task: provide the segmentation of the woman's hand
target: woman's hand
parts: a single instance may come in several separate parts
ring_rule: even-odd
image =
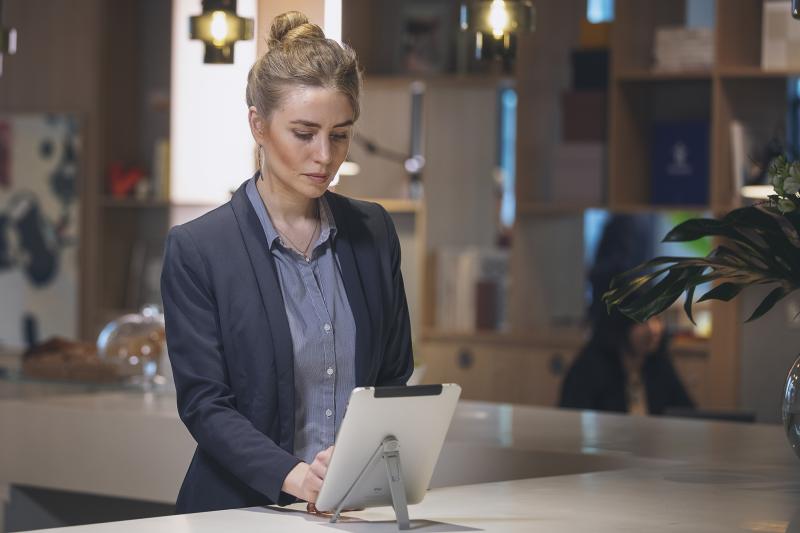
[[[310,465],[303,462],[297,464],[289,473],[285,479],[282,488],[283,491],[305,501],[312,503],[316,502],[318,496],[325,478],[330,460],[334,447],[332,446],[327,449],[317,454],[314,460]]]

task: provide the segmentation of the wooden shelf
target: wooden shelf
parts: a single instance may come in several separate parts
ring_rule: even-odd
[[[132,198],[103,197],[100,202],[100,204],[103,208],[148,209],[157,209],[170,207],[170,202],[166,200],[143,200]]]
[[[364,86],[367,91],[370,86],[406,86],[414,82],[419,81],[432,86],[465,87],[514,86],[514,78],[509,76],[492,74],[453,74],[416,75],[406,74],[365,74],[364,79]]]
[[[422,332],[421,340],[425,342],[446,342],[479,343],[526,345],[542,347],[580,347],[585,341],[586,331],[579,328],[565,328],[549,331],[533,331],[525,334],[499,331],[479,331],[469,332],[444,330],[433,328],[426,328]]]
[[[477,331],[472,332],[448,331],[430,328],[423,330],[421,340],[425,342],[451,342],[469,344],[502,344],[525,345],[540,347],[554,347],[579,349],[586,341],[589,334],[588,330],[577,328],[565,328],[548,332],[542,331],[523,334],[504,332]],[[685,355],[704,357],[708,356],[710,352],[710,340],[702,338],[674,337],[670,342],[670,352]]]
[[[563,215],[580,214],[589,209],[599,209],[606,210],[609,206],[602,205],[563,203],[553,202],[554,203],[535,202],[523,202],[517,204],[516,213],[521,216],[556,216]]]
[[[624,82],[639,82],[662,81],[710,81],[712,77],[712,70],[706,70],[668,71],[663,71],[648,69],[633,69],[631,70],[626,70],[615,73],[614,77],[617,81]]]
[[[615,213],[628,213],[632,214],[658,212],[696,212],[698,213],[711,211],[710,205],[671,205],[649,204],[617,204],[606,207],[608,210]]]
[[[796,70],[788,70],[784,69],[778,70],[765,70],[758,66],[729,66],[725,67],[719,67],[716,73],[721,79],[762,79],[796,77],[800,77],[800,71]]]
[[[579,214],[591,209],[603,210],[615,213],[626,213],[633,214],[659,212],[712,212],[711,206],[705,205],[659,205],[643,203],[639,204],[592,205],[531,202],[517,204],[517,215],[522,216],[553,216]]]

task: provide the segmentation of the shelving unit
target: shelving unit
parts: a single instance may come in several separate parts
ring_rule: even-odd
[[[731,120],[747,121],[757,116],[781,122],[785,109],[786,80],[800,72],[763,70],[760,66],[762,0],[717,0],[715,10],[716,61],[708,70],[653,71],[651,54],[656,26],[684,24],[684,2],[652,0],[617,0],[613,34],[609,94],[608,172],[605,202],[590,205],[555,201],[547,196],[555,139],[558,128],[558,95],[569,79],[568,50],[577,46],[578,23],[584,6],[579,2],[537,3],[539,25],[535,35],[520,40],[515,86],[519,94],[517,166],[517,220],[514,230],[510,297],[511,329],[510,333],[462,335],[427,330],[423,337],[452,353],[490,344],[511,345],[534,354],[544,346],[555,347],[558,343],[545,343],[544,338],[559,338],[559,331],[575,331],[574,325],[563,327],[546,323],[537,309],[565,296],[579,305],[584,278],[582,217],[585,210],[598,208],[617,213],[667,213],[683,211],[721,215],[738,206],[738,195],[733,189],[730,140]],[[650,200],[650,131],[654,120],[703,119],[710,123],[709,202],[699,205],[653,205]],[[672,348],[678,368],[701,408],[737,409],[740,380],[739,368],[742,320],[738,303],[712,302],[713,330],[711,339],[675,339]],[[506,372],[484,362],[476,364],[475,372]],[[518,377],[509,369],[504,380],[540,379],[534,376]],[[566,286],[557,296],[546,297],[554,284]],[[569,336],[561,346],[570,347]],[[561,265],[555,271],[548,264]],[[449,365],[461,364],[454,358]]]
[[[761,56],[762,0],[717,0],[715,8],[715,62],[710,72],[652,72],[648,54],[652,47],[652,36],[657,26],[684,22],[683,2],[661,2],[654,0],[618,0],[612,49],[611,124],[609,188],[609,207],[616,211],[631,201],[646,204],[649,180],[649,123],[665,115],[671,118],[701,118],[710,122],[710,152],[709,201],[707,205],[694,206],[719,216],[738,206],[740,201],[734,188],[730,135],[731,121],[767,120],[776,123],[783,123],[786,110],[786,79],[800,73],[789,71],[767,71],[760,67]],[[738,408],[741,323],[739,304],[735,301],[730,303],[712,302],[713,330],[711,340],[698,342],[677,341],[673,351],[694,354],[693,366],[707,376],[701,405],[710,408],[733,409]]]

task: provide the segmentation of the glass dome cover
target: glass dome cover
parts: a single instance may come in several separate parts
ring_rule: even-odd
[[[159,374],[159,364],[166,351],[164,321],[160,308],[154,305],[143,306],[142,312],[123,315],[107,324],[100,333],[97,340],[97,349],[99,357],[116,363],[120,376],[132,382],[150,385],[157,381]]]

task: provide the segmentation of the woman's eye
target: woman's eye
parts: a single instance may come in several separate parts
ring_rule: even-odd
[[[340,141],[345,141],[349,138],[347,134],[332,134],[331,137],[333,140]]]
[[[312,139],[313,137],[313,133],[307,132],[295,131],[294,134],[297,138],[301,140],[308,141]]]

